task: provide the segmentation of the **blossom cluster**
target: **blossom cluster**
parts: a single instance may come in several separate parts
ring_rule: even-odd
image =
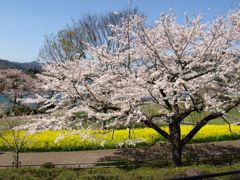
[[[201,15],[194,18],[186,16],[183,24],[179,24],[172,11],[170,11],[166,14],[161,14],[159,19],[150,27],[145,25],[145,18],[135,15],[129,15],[123,21],[121,26],[108,25],[114,33],[109,38],[117,44],[113,49],[109,49],[107,45],[101,45],[95,48],[86,42],[86,57],[80,60],[46,64],[43,68],[44,72],[38,76],[45,83],[44,87],[54,91],[61,92],[61,102],[56,106],[64,106],[67,112],[67,115],[82,111],[87,113],[89,117],[94,117],[103,121],[111,120],[115,124],[120,123],[122,120],[128,123],[149,121],[150,124],[152,118],[141,112],[141,106],[150,102],[160,106],[159,115],[160,118],[169,120],[179,117],[183,119],[183,114],[195,111],[219,112],[223,113],[229,109],[230,105],[240,102],[240,60],[239,62],[240,52],[239,45],[240,41],[239,10],[234,10],[229,12],[228,17],[218,17],[210,23],[203,23]]]

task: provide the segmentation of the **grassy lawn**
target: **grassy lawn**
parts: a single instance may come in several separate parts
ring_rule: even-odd
[[[15,179],[32,179],[36,180],[45,179],[53,179],[60,180],[64,179],[68,180],[79,179],[101,179],[105,180],[120,179],[134,180],[143,179],[150,179],[155,180],[171,178],[178,177],[184,177],[197,175],[204,174],[222,172],[228,171],[239,170],[240,168],[240,163],[229,166],[221,166],[197,165],[175,168],[164,168],[144,167],[133,169],[108,168],[83,169],[62,169],[58,168],[48,169],[43,168],[35,169],[28,168],[16,169],[0,169],[0,179],[6,180]],[[226,180],[227,179],[240,179],[240,174],[236,175],[232,175],[212,178],[217,180],[220,179]]]
[[[161,108],[159,105],[153,104],[142,105],[142,111],[148,115],[150,116],[153,115],[157,115],[162,113],[158,110],[160,109],[163,109],[164,112],[164,108]],[[190,122],[195,123],[199,121],[205,116],[207,115],[207,112],[199,113],[193,112],[195,113],[191,113],[184,121],[186,122]],[[240,122],[240,114],[238,110],[237,109],[233,109],[228,113],[229,115],[229,117],[226,117],[227,121],[231,124],[233,123]],[[212,120],[207,124],[218,124],[222,125],[227,123],[221,118],[217,118]]]
[[[232,109],[229,113],[229,117],[224,118],[231,124],[238,122],[240,122],[240,114],[236,109]],[[203,118],[203,117],[207,115],[206,111],[205,113],[197,113],[195,112],[193,113],[184,120],[186,122],[193,122],[193,123],[197,122]],[[216,125],[226,124],[226,122],[221,118],[217,118],[212,120],[207,124],[218,124]]]

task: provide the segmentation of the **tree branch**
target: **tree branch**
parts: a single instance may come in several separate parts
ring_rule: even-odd
[[[147,90],[156,103],[160,104],[159,103],[159,101],[157,99],[148,88]]]
[[[172,111],[172,106],[167,99],[165,99],[167,97],[163,89],[160,89],[160,92],[163,98],[165,98],[163,100],[166,105],[170,111],[171,109]]]
[[[216,118],[221,117],[224,115],[222,112],[215,112],[213,113],[212,113],[204,117],[201,121],[197,123],[195,127],[189,132],[189,134],[184,137],[181,141],[182,144],[184,145],[190,141],[196,134],[197,133],[198,133],[200,129],[206,125],[209,121]],[[226,113],[230,111],[232,109],[240,104],[240,98],[239,98],[235,100],[230,103],[229,106],[227,106],[224,110]]]
[[[229,130],[232,134],[231,126],[230,123],[225,119],[227,118],[221,117],[228,125],[229,126]]]
[[[145,120],[147,121],[142,121],[145,125],[149,127],[154,129],[156,131],[166,139],[169,141],[170,141],[170,135],[159,127],[159,126],[155,124],[149,120]]]
[[[181,140],[182,145],[184,145],[190,141],[199,131],[202,127],[203,127],[211,120],[219,117],[223,115],[224,114],[217,112],[219,113],[212,113],[209,115],[208,115],[205,117],[199,122],[198,122],[194,128]]]
[[[202,76],[209,73],[210,72],[212,72],[216,70],[214,67],[213,69],[211,69],[207,71],[203,72],[191,77],[187,78],[182,78],[186,81],[189,81]]]
[[[84,99],[82,94],[77,90],[76,83],[72,82],[73,84],[74,89],[81,99],[82,101]]]
[[[152,42],[151,41],[143,27],[141,27],[142,32],[144,33],[144,38],[145,36],[150,44],[149,46],[144,40],[138,32],[138,35],[142,42],[143,43],[147,46],[147,48],[151,50],[156,56],[155,56],[166,70],[170,72],[168,73],[171,73],[167,66],[165,64],[160,57]],[[152,48],[153,46],[154,48],[154,49]]]
[[[187,91],[189,94],[189,96],[193,104],[195,110],[198,111],[194,98],[192,97],[188,89],[185,84],[182,84],[186,92]]]
[[[84,85],[86,88],[96,101],[97,102],[99,103],[99,101],[94,94],[88,87],[87,84],[84,84]]]

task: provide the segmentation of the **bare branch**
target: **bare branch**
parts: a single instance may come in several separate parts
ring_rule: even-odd
[[[227,123],[229,127],[229,131],[232,133],[231,127],[230,123],[226,120],[227,119],[222,116],[221,118]]]

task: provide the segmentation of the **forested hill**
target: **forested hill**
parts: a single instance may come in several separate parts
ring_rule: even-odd
[[[13,69],[17,69],[25,71],[41,71],[41,65],[37,62],[35,61],[23,63],[16,62],[12,62],[7,60],[4,60],[0,59],[0,70],[3,69],[9,69],[9,68]]]

